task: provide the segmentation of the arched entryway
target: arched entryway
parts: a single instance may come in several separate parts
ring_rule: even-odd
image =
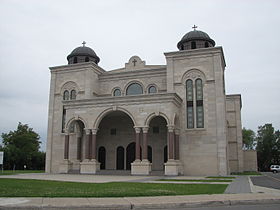
[[[130,117],[130,116],[122,111],[112,111],[105,115],[99,124],[96,139],[97,148],[102,147],[106,150],[105,157],[105,168],[109,170],[120,170],[131,169],[130,162],[135,160],[135,132],[133,120]],[[134,143],[134,147],[132,146],[129,147],[129,166],[127,163],[128,159],[127,158],[127,147],[130,143]]]
[[[71,168],[65,168],[65,167],[60,171],[64,173],[73,172],[79,172],[80,170],[80,163],[82,160],[87,158],[85,154],[87,152],[83,151],[86,149],[85,144],[85,125],[83,121],[79,119],[75,120],[73,119],[67,123],[66,129],[62,129],[65,134],[64,145],[64,151],[63,158],[64,160],[68,160],[69,163],[71,163]]]
[[[149,123],[148,138],[149,147],[148,148],[148,158],[151,163],[151,159],[152,161],[152,171],[163,171],[164,169],[164,161],[165,147],[167,143],[167,133],[168,135],[167,123],[164,117],[160,116],[155,116],[155,117],[151,119]]]

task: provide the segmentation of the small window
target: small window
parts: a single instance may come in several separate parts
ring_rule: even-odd
[[[196,49],[196,42],[192,41],[194,42],[191,42],[191,49]]]
[[[69,100],[69,91],[67,90],[65,90],[63,94],[63,100]]]
[[[120,89],[115,89],[113,95],[116,96],[121,96],[121,92]]]
[[[77,57],[74,57],[74,59],[73,63],[77,63]]]
[[[141,85],[137,83],[132,83],[134,84],[130,84],[127,89],[126,92],[127,95],[136,95],[143,94],[143,90]]]
[[[184,45],[181,45],[181,50],[184,50]]]
[[[89,57],[86,57],[85,60],[85,62],[89,62]]]
[[[209,47],[209,43],[207,42],[205,42],[205,48],[208,48]]]
[[[116,128],[112,128],[110,131],[110,135],[116,135]]]
[[[153,133],[159,133],[159,127],[155,126],[153,128]]]
[[[70,94],[70,98],[71,100],[75,100],[76,98],[76,91],[74,90],[72,90]]]
[[[148,93],[156,93],[157,91],[157,90],[155,86],[150,86],[148,90]]]

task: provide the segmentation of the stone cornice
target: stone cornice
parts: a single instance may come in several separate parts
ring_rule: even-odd
[[[198,57],[205,56],[212,56],[215,54],[221,54],[222,63],[225,68],[226,65],[224,55],[222,47],[217,47],[201,48],[189,50],[176,51],[172,52],[167,52],[163,54],[167,57],[165,58],[174,58],[172,59],[180,58],[185,57],[183,58],[189,57],[200,56]]]
[[[183,100],[175,93],[158,93],[158,94],[136,95],[132,96],[108,97],[98,97],[91,99],[75,100],[67,101],[63,101],[63,103],[66,109],[85,107],[100,106],[113,106],[128,105],[141,104],[168,103],[172,103],[178,107],[180,107]]]
[[[70,72],[79,71],[87,69],[91,69],[98,73],[99,74],[103,74],[101,73],[107,72],[99,66],[97,65],[93,62],[84,62],[86,63],[81,63],[66,65],[51,67],[49,67],[51,73],[56,72],[63,73]]]
[[[154,69],[150,69],[132,70],[114,71],[110,72],[106,72],[102,74],[99,75],[99,80],[102,81],[110,80],[115,79],[123,79],[139,77],[151,77],[156,76],[154,77],[162,76],[166,76],[166,68],[164,67],[162,68]]]

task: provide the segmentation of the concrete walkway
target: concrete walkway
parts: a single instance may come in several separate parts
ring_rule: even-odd
[[[179,196],[169,196],[147,197],[135,197],[113,198],[0,198],[0,209],[31,209],[33,210],[38,209],[42,210],[53,209],[93,209],[139,209],[162,208],[169,209],[193,207],[231,205],[254,204],[265,204],[269,203],[280,204],[280,196],[275,194],[221,194],[217,195],[201,195]]]
[[[251,193],[251,189],[249,181],[249,177],[247,176],[239,176],[231,182],[225,191],[226,194],[230,194],[247,193]]]

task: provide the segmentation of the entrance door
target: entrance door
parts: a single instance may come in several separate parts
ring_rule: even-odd
[[[98,160],[100,163],[100,169],[105,169],[106,167],[106,151],[105,147],[100,147],[98,151]]]
[[[131,143],[127,146],[126,151],[126,170],[131,170],[131,164],[135,159],[135,142],[134,142],[132,143]]]
[[[116,169],[119,170],[124,170],[124,148],[121,146],[120,145],[117,149],[117,153],[116,164]]]

